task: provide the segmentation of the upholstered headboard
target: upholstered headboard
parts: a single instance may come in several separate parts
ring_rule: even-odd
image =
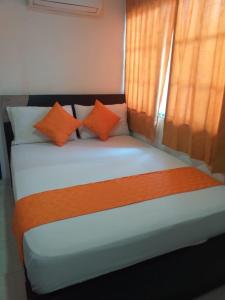
[[[51,106],[57,101],[62,105],[69,105],[78,104],[88,106],[93,105],[96,99],[100,99],[102,103],[107,104],[119,104],[125,102],[125,94],[99,94],[97,95],[41,95],[19,96],[0,96],[1,113],[3,120],[3,125],[6,143],[7,147],[8,157],[10,157],[10,153],[11,143],[13,139],[13,134],[10,122],[9,123],[8,115],[6,109],[7,106]],[[74,116],[76,114],[73,108]]]

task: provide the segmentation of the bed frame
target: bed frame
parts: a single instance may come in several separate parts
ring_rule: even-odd
[[[26,281],[28,300],[49,300],[96,299],[100,300],[137,299],[145,300],[154,299],[169,299],[173,300],[178,299],[186,300],[191,299],[217,287],[225,283],[225,234],[213,238],[204,243],[172,252],[143,262],[127,268],[117,271],[108,274],[46,295],[38,295],[32,292],[28,278]],[[8,157],[10,158],[10,149],[13,138],[12,129],[5,108],[7,106],[52,106],[56,100],[63,105],[81,104],[84,105],[93,105],[96,98],[100,100],[105,104],[125,103],[125,95],[66,95],[22,96],[0,96],[2,110],[4,132],[7,146]]]

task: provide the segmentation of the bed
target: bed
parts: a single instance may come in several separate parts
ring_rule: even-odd
[[[48,294],[49,299],[73,298],[79,295],[84,298],[95,291],[99,299],[104,299],[102,284],[108,287],[111,295],[107,295],[107,299],[123,298],[127,290],[130,299],[138,299],[142,294],[142,300],[152,295],[153,299],[174,299],[188,299],[220,284],[225,281],[224,271],[225,259],[224,251],[225,215],[225,185],[216,187],[164,197],[152,201],[148,201],[43,225],[26,232],[23,240],[25,264],[30,298]],[[105,142],[95,139],[69,141],[63,148],[59,148],[50,143],[39,143],[14,145],[10,148],[12,183],[15,201],[29,195],[48,190],[95,182],[168,169],[186,167],[183,162],[131,136],[116,136],[110,138]],[[68,104],[77,103],[78,99],[89,106],[97,96],[57,96]],[[56,96],[30,96],[28,105],[49,105]],[[97,95],[109,104],[124,102],[124,95]],[[184,281],[193,278],[200,273],[204,282],[196,284]],[[6,136],[10,145],[9,123],[5,123]],[[158,279],[166,289],[160,291]],[[204,279],[205,271],[214,272]],[[133,293],[132,284],[136,286],[138,293]],[[173,277],[173,285],[167,286],[166,280],[168,284]],[[121,275],[127,278],[128,282],[123,278],[121,287]],[[64,288],[75,285],[73,290]],[[117,294],[112,289],[117,285]],[[173,270],[168,270],[172,262]],[[140,280],[139,276],[143,276],[143,280]],[[175,262],[177,258],[179,266]]]

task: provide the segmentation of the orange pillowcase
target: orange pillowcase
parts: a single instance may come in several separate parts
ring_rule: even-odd
[[[84,125],[89,129],[99,136],[100,139],[104,141],[108,139],[110,133],[119,121],[121,119],[117,115],[108,109],[98,100],[96,100],[95,105],[95,106],[91,112],[83,122],[83,126]]]
[[[57,101],[54,105],[44,118],[33,126],[43,134],[49,137],[55,144],[59,146],[63,146],[69,138],[72,133],[81,125],[80,121],[76,119],[63,109],[63,108]]]

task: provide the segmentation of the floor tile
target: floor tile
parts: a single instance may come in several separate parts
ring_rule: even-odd
[[[225,286],[223,286],[219,288],[210,292],[195,299],[196,300],[225,300]]]
[[[0,275],[1,275],[16,271],[21,270],[22,266],[19,261],[16,247],[14,243],[14,241],[8,242],[10,241],[5,241],[7,242],[1,242],[0,245]]]
[[[0,299],[3,300],[25,300],[27,299],[26,294],[24,283],[24,274],[22,270],[14,273],[10,273],[0,276]]]

